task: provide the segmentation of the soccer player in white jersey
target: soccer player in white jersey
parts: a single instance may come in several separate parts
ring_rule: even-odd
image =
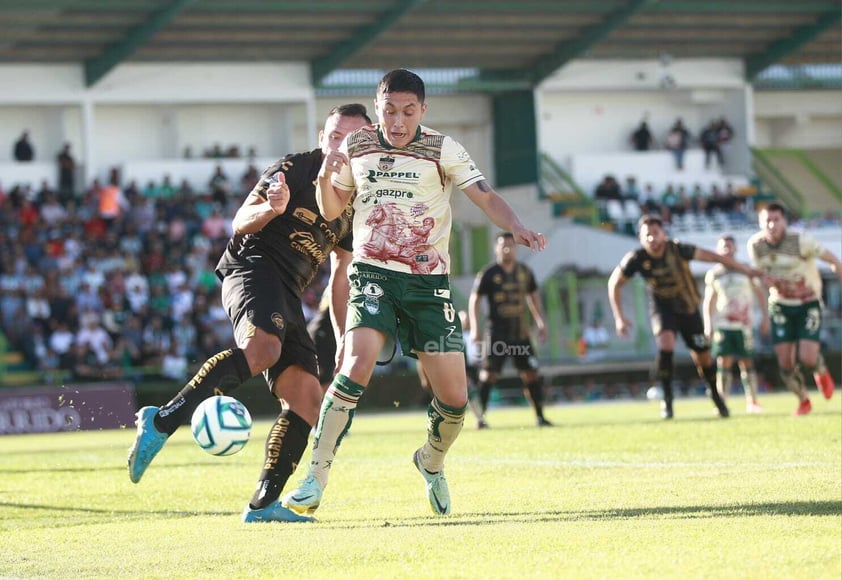
[[[738,361],[745,396],[747,413],[758,413],[762,411],[757,399],[757,376],[753,367],[754,323],[755,299],[764,313],[767,308],[765,290],[746,275],[717,264],[706,273],[705,280],[705,293],[703,310],[705,333],[711,340],[717,363],[717,389],[724,401],[731,388],[733,359]],[[733,236],[725,235],[718,240],[717,253],[733,258],[736,254],[736,244]],[[761,325],[761,334],[769,334],[769,319],[764,316]]]
[[[822,285],[820,273],[815,262],[817,258],[830,264],[832,269],[842,281],[842,262],[806,232],[788,231],[785,209],[781,204],[771,203],[759,212],[759,223],[761,230],[748,240],[748,253],[753,263],[765,273],[764,281],[769,287],[769,315],[771,320],[772,340],[783,383],[799,398],[799,405],[794,415],[807,415],[812,408],[801,369],[812,374],[818,388],[827,399],[831,398],[835,387],[834,382],[821,357],[819,337],[822,323]]]
[[[467,387],[462,329],[450,296],[448,247],[452,221],[451,184],[466,194],[499,228],[512,233],[516,242],[538,251],[546,247],[546,237],[525,227],[506,201],[492,189],[462,146],[451,138],[420,125],[427,108],[423,79],[408,70],[396,69],[386,74],[377,87],[375,105],[379,123],[350,133],[338,151],[324,160],[316,189],[322,216],[337,216],[352,202],[354,211],[354,257],[348,273],[351,285],[343,355],[339,370],[324,399],[314,441],[309,474],[299,488],[283,496],[284,505],[299,513],[310,513],[318,507],[338,446],[349,427],[359,399],[370,379],[379,353],[390,336],[399,340],[405,354],[419,358],[430,380],[433,398],[428,408],[427,438],[412,458],[424,480],[429,502],[435,514],[445,515],[451,512],[450,496],[444,474],[444,457],[462,429],[467,403]]]

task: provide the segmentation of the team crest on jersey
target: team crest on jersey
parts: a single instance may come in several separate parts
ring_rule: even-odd
[[[317,214],[314,212],[302,207],[294,209],[293,216],[302,221],[310,225],[314,224],[317,218]]]
[[[379,313],[380,309],[379,299],[383,296],[384,292],[381,286],[375,283],[370,282],[365,284],[362,291],[364,297],[364,306],[367,312],[372,315],[375,315]]]
[[[643,264],[643,269],[648,270],[650,270],[652,267],[651,263],[649,260],[645,260]]]
[[[280,330],[284,330],[285,326],[285,321],[282,315],[278,313],[273,313],[270,318],[271,318],[273,324]]]
[[[390,171],[393,167],[395,162],[395,158],[389,155],[385,155],[379,159],[378,166],[378,170],[385,172]]]

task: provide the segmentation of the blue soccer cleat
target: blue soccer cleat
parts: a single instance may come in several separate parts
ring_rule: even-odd
[[[136,415],[137,435],[134,443],[129,451],[128,462],[129,478],[134,483],[138,483],[152,460],[156,456],[168,439],[168,435],[160,432],[155,428],[153,420],[159,408],[154,406],[147,406],[140,409]]]
[[[299,515],[287,508],[282,506],[278,500],[276,500],[264,508],[258,509],[252,509],[248,504],[242,514],[242,522],[247,523],[289,522],[316,522],[315,518]]]
[[[422,467],[420,460],[420,449],[417,449],[413,457],[413,462],[425,481],[430,505],[434,513],[438,515],[446,515],[450,514],[450,495],[448,485],[444,475],[444,470],[435,473],[431,473]]]
[[[323,491],[322,486],[314,476],[308,475],[301,483],[298,488],[286,494],[282,499],[282,505],[298,514],[312,514],[319,507]]]

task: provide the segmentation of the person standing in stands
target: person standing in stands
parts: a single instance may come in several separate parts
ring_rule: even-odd
[[[31,162],[34,158],[34,149],[29,139],[29,131],[24,131],[19,139],[15,143],[13,149],[13,156],[16,161],[21,162]]]
[[[726,402],[719,396],[716,383],[716,370],[699,308],[701,297],[688,263],[692,260],[720,263],[732,270],[740,272],[750,277],[757,277],[761,273],[728,257],[695,246],[668,239],[661,218],[655,214],[640,217],[638,225],[641,248],[626,255],[612,273],[608,283],[609,298],[618,335],[627,336],[632,324],[625,316],[620,291],[632,276],[639,274],[645,278],[649,289],[651,326],[658,346],[657,371],[663,391],[661,415],[664,419],[673,419],[673,355],[677,333],[682,336],[700,376],[707,384],[710,395],[722,419],[730,415]]]
[[[815,259],[827,262],[842,281],[842,263],[839,258],[823,247],[808,233],[789,230],[784,206],[778,203],[770,203],[758,213],[760,230],[748,240],[748,253],[753,264],[765,273],[764,281],[769,288],[768,304],[773,344],[783,383],[800,401],[794,415],[808,415],[812,409],[802,371],[813,375],[817,387],[829,401],[836,387],[821,355],[819,338],[822,326],[822,281]]]

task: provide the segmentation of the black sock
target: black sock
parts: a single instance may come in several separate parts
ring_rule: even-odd
[[[536,415],[539,419],[543,418],[543,404],[544,398],[543,383],[541,378],[540,378],[532,382],[526,384],[525,386],[530,396]]]
[[[479,386],[480,400],[483,412],[487,411],[488,404],[493,383],[488,381],[480,381]]]
[[[284,410],[279,416],[272,427],[266,441],[264,463],[255,492],[250,502],[250,508],[255,509],[261,509],[269,505],[280,497],[280,493],[297,466],[307,446],[311,426],[292,411]]]
[[[727,406],[721,397],[716,386],[716,374],[717,370],[715,365],[711,365],[700,369],[700,373],[703,377],[708,386],[711,398],[718,410],[721,416],[726,417],[730,414],[729,413]],[[731,372],[729,368],[727,372]]]
[[[673,381],[673,352],[669,351],[659,350],[657,362],[657,375],[661,382],[662,389],[664,394],[664,400],[667,405],[671,405],[673,400],[672,379]]]
[[[157,430],[172,436],[179,426],[187,420],[202,401],[212,396],[225,394],[252,377],[244,351],[238,348],[223,351],[209,358],[202,366],[196,374],[176,396],[165,405],[160,408],[154,419],[154,424]]]

